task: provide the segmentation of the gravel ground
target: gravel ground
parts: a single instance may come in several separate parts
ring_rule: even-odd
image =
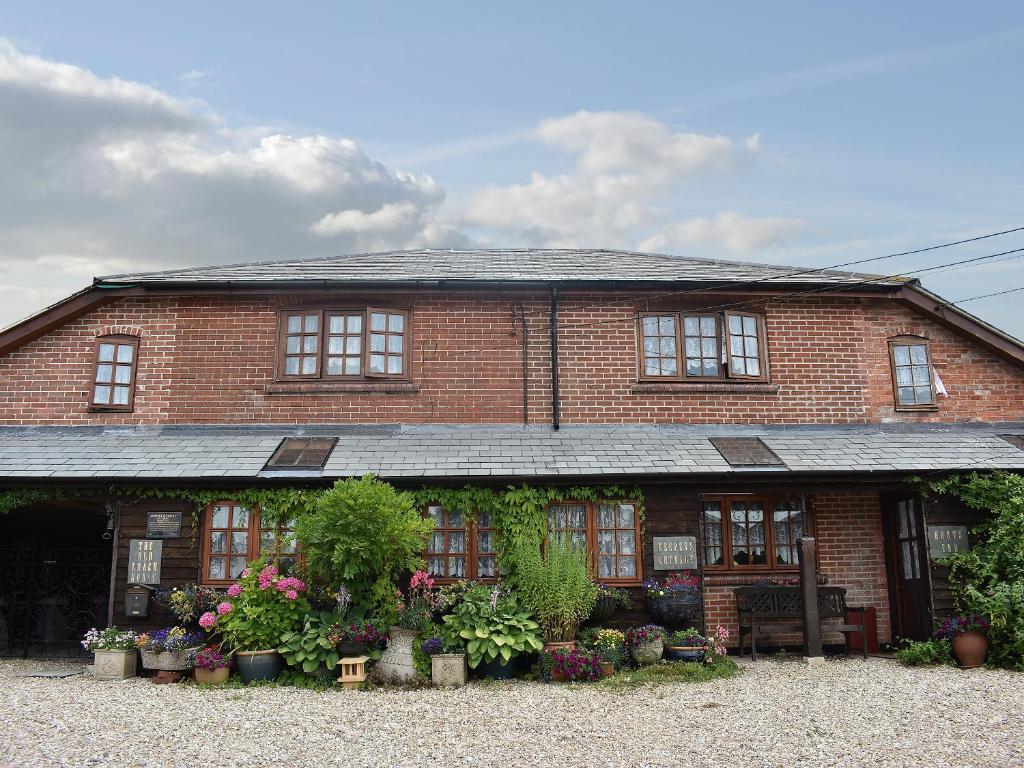
[[[810,669],[798,661],[761,660],[736,679],[612,692],[585,685],[545,685],[516,682],[470,686],[459,690],[313,692],[298,689],[202,690],[183,685],[155,686],[144,680],[102,682],[81,676],[65,679],[31,679],[18,675],[46,666],[37,661],[0,661],[0,760],[4,766],[371,766],[693,766],[1013,766],[1024,766],[1024,675],[983,670],[907,669],[885,659],[831,661],[823,668]]]

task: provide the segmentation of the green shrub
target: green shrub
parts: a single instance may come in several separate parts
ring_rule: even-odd
[[[1024,539],[1024,477],[998,472],[989,474],[973,474],[932,483],[930,487],[933,491],[957,496],[970,507],[986,512],[989,518],[975,529],[980,541],[970,551],[956,554],[944,559],[950,568],[950,583],[958,613],[983,614],[988,620],[989,664],[1024,671]]]
[[[653,686],[676,683],[700,683],[720,679],[726,679],[738,675],[740,670],[734,661],[727,656],[715,656],[712,663],[663,661],[635,670],[623,670],[599,683],[602,687],[613,689],[631,688],[642,686]]]
[[[319,498],[312,509],[301,514],[296,522],[296,536],[302,547],[310,575],[334,587],[345,585],[351,593],[355,610],[360,613],[376,613],[385,625],[395,620],[395,595],[400,574],[423,566],[422,554],[434,524],[420,514],[410,494],[399,492],[389,484],[368,475],[362,478],[339,481]]]
[[[490,662],[499,659],[507,663],[516,655],[540,650],[543,646],[539,633],[539,625],[531,619],[529,613],[519,607],[515,598],[497,586],[492,588],[482,585],[475,585],[466,591],[452,613],[443,617],[442,637],[447,645],[452,646],[465,642],[468,667],[475,669],[481,662]]]
[[[342,620],[338,612],[314,611],[306,616],[302,630],[286,632],[281,638],[281,644],[278,650],[290,667],[297,668],[306,674],[312,674],[325,665],[329,673],[338,665],[339,655],[331,635],[333,627]]]
[[[926,641],[920,641],[904,640],[901,647],[897,649],[895,654],[898,661],[907,666],[956,665],[952,652],[951,643],[948,639],[933,639]]]
[[[598,589],[590,577],[590,565],[587,553],[582,547],[573,546],[569,541],[551,541],[542,553],[538,550],[523,554],[519,563],[517,593],[524,608],[529,611],[540,625],[545,642],[564,642],[573,640],[580,625],[589,616],[598,595]]]

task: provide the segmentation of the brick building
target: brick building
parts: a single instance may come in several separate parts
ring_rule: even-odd
[[[640,489],[643,505],[578,503],[570,498],[551,509],[551,525],[575,529],[586,538],[605,581],[637,589],[644,578],[655,576],[654,538],[692,537],[703,585],[705,623],[736,627],[735,586],[796,575],[795,537],[816,536],[820,576],[846,589],[849,604],[876,608],[879,639],[925,635],[943,604],[943,570],[928,558],[928,531],[974,521],[969,510],[920,499],[906,478],[977,469],[1024,469],[1024,349],[1020,342],[937,298],[914,280],[620,252],[618,251],[416,251],[214,267],[110,277],[0,333],[0,487],[19,502],[0,522],[0,567],[21,574],[0,586],[7,647],[72,639],[84,625],[130,622],[123,607],[132,542],[163,535],[159,583],[225,583],[261,546],[259,510],[240,511],[231,492],[264,485],[311,487],[370,472],[403,487],[530,484],[565,487],[613,484]],[[483,535],[432,509],[449,536],[433,542],[427,560],[440,577],[491,577],[496,565]],[[222,489],[223,500],[195,514],[183,500],[131,497],[131,488]],[[180,529],[154,530],[152,513],[181,513]]]

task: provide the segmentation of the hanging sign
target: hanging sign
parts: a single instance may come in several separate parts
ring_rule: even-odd
[[[129,557],[127,582],[131,584],[152,585],[159,585],[161,577],[162,540],[131,539],[129,543]]]
[[[164,539],[180,537],[182,515],[180,511],[152,511],[147,513],[147,521],[146,538]]]
[[[653,553],[654,571],[665,570],[671,571],[680,570],[692,570],[697,568],[697,555],[696,536],[673,536],[671,537],[653,537]]]
[[[929,525],[927,531],[929,554],[932,560],[938,560],[954,554],[968,551],[969,547],[968,530],[967,526],[953,525]]]

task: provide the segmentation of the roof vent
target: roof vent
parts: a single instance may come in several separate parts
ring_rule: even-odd
[[[311,470],[322,469],[338,440],[335,436],[330,438],[284,438],[266,465],[266,469],[300,469]]]
[[[998,437],[1020,449],[1024,450],[1024,435],[1018,434],[1003,434]]]
[[[782,460],[757,437],[710,437],[709,440],[722,456],[732,467],[785,466]]]

